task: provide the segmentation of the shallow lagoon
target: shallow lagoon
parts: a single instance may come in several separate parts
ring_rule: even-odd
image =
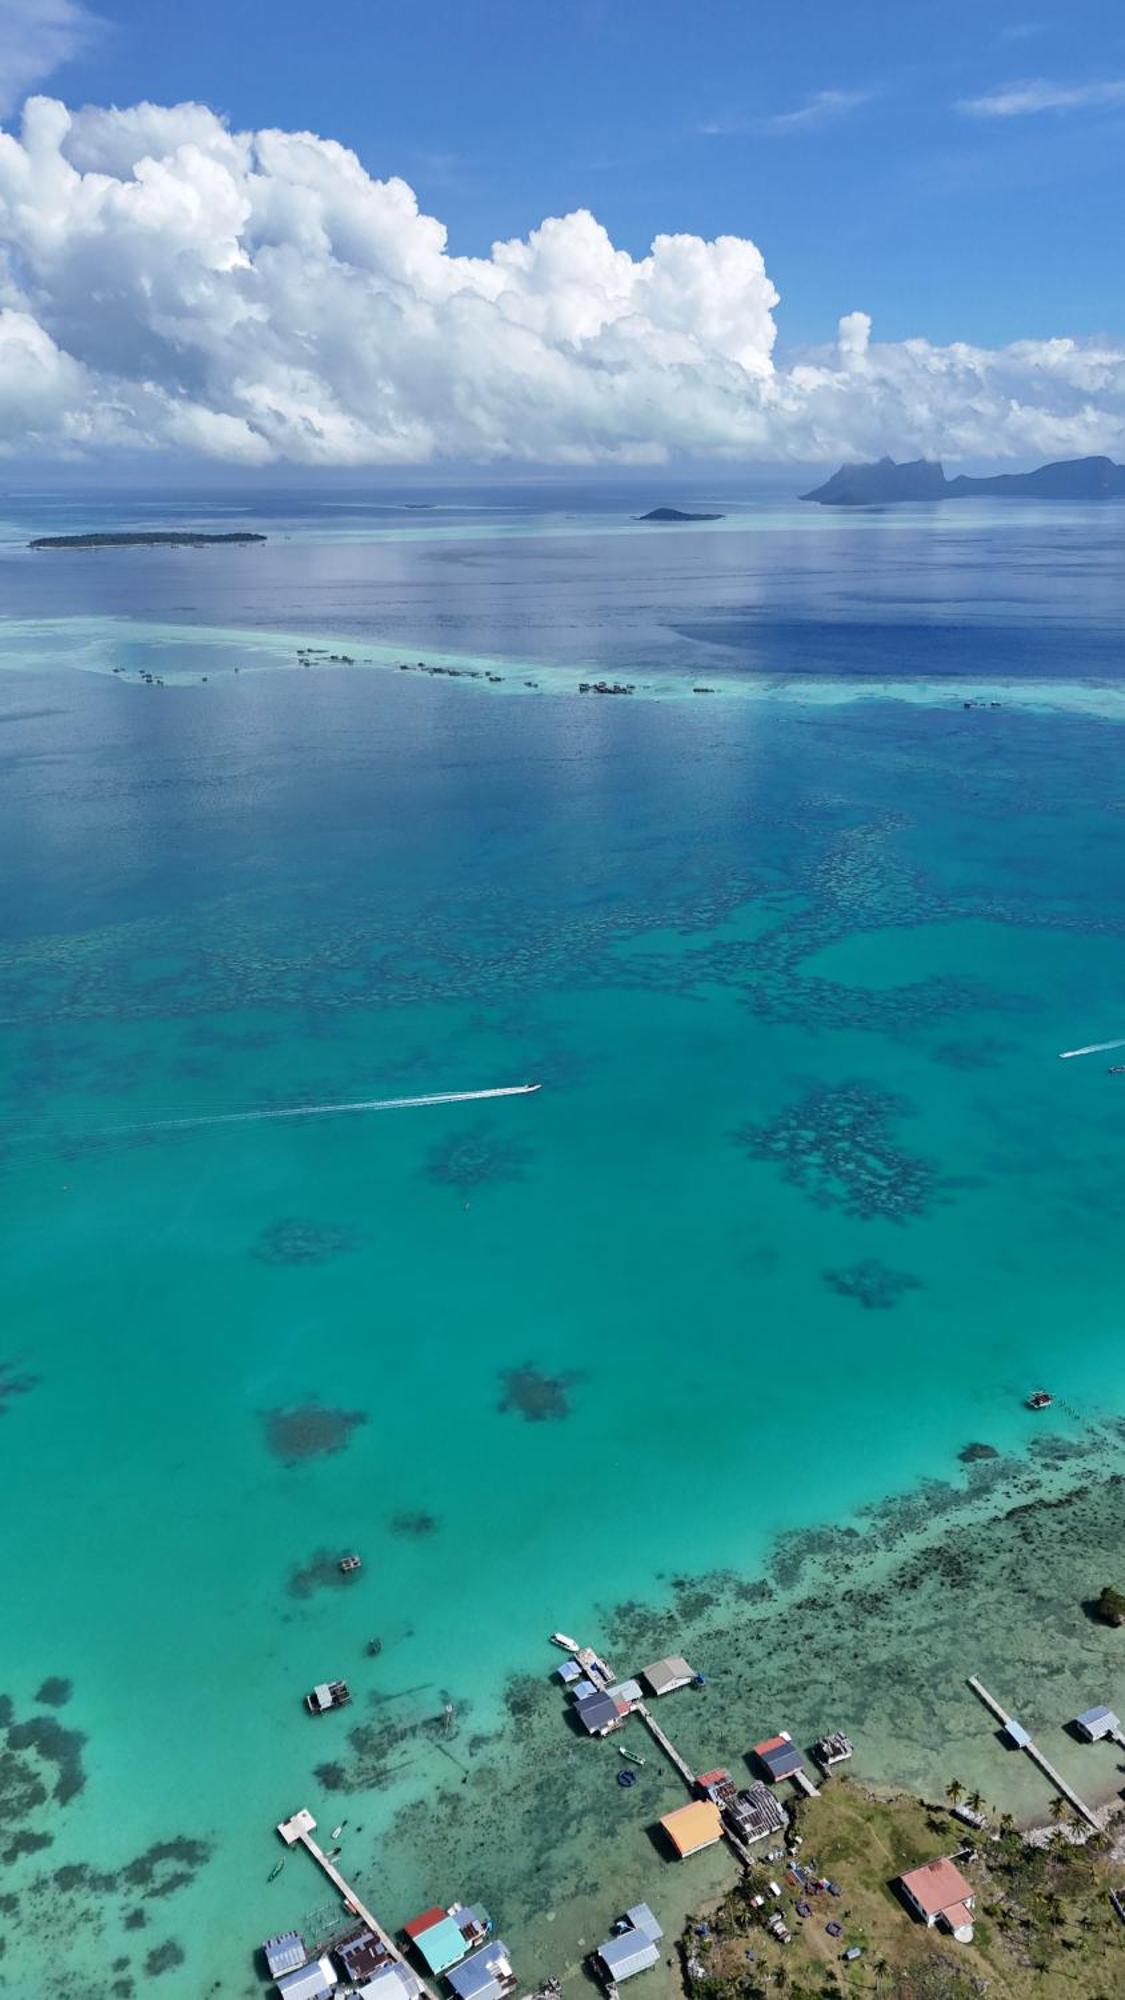
[[[1021,1812],[1042,1808],[1028,1767],[1001,1755],[962,1678],[978,1670],[1043,1736],[1075,1706],[1123,1699],[1113,1647],[1080,1606],[1113,1573],[1120,1512],[1119,1101],[1102,1062],[1058,1065],[1057,1050],[1125,1030],[1120,896],[1125,794],[1111,680],[1122,597],[1113,512],[974,516],[973,523],[758,518],[673,542],[524,511],[500,536],[300,529],[255,575],[265,551],[53,557],[49,575],[13,541],[2,565],[11,620],[0,692],[6,1373],[0,1379],[7,1575],[4,1973],[65,1972],[60,1991],[252,1992],[253,1945],[324,1902],[295,1857],[273,1883],[274,1822],[301,1802],[344,1831],[346,1866],[391,1923],[433,1897],[485,1896],[529,1977],[567,1966],[621,1906],[645,1892],[667,1918],[698,1897],[704,1875],[664,1864],[645,1830],[677,1793],[651,1762],[629,1796],[615,1786],[613,1749],[575,1741],[545,1680],[554,1625],[604,1640],[621,1668],[683,1643],[710,1685],[666,1704],[689,1755],[733,1762],[770,1729],[853,1728],[862,1775],[926,1789],[957,1775]],[[170,1116],[481,1086],[542,1079],[537,1097],[384,1116],[157,1135],[119,1129]],[[288,671],[290,643],[346,633],[376,658],[488,658],[542,677],[535,696],[390,672]],[[571,691],[587,663],[667,688],[703,677],[757,697],[605,701]],[[1038,685],[968,713],[945,681],[953,625],[957,675],[980,691],[1029,667]],[[306,1685],[341,1672],[357,1691],[351,1714],[311,1723],[298,1706]],[[135,669],[188,625],[176,685],[141,687]],[[1063,1739],[1058,1761],[1099,1792],[1120,1779]],[[353,1588],[331,1582],[331,1554],[356,1545],[366,1563]],[[1040,1378],[1060,1397],[1045,1423],[1021,1407]],[[914,702],[847,698],[887,677]],[[1068,689],[1075,713],[1044,713],[1044,687]]]

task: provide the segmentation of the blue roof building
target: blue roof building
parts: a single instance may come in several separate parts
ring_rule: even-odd
[[[459,2000],[503,2000],[515,1990],[517,1983],[506,1946],[502,1940],[494,1940],[446,1972],[447,1982]]]
[[[431,1972],[441,1974],[464,1957],[467,1949],[466,1939],[460,1926],[452,1915],[447,1914],[413,1938],[415,1949],[419,1952]]]

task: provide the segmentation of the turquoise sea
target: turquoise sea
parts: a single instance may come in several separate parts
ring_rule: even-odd
[[[1029,1818],[1047,1809],[1032,1767],[1000,1751],[964,1677],[979,1671],[1092,1797],[1122,1784],[1112,1751],[1079,1750],[1060,1729],[1077,1707],[1125,1700],[1120,1644],[1083,1607],[1118,1569],[1125,1452],[1120,1196],[1125,1087],[1110,1053],[1059,1063],[1060,1050],[1125,1036],[1125,512],[973,503],[846,516],[742,496],[729,484],[703,494],[541,488],[382,497],[11,495],[0,508],[0,1191],[3,1201],[0,1990],[184,2000],[260,1993],[255,1947],[290,1924],[327,1932],[337,1915],[303,1855],[275,1875],[277,1821],[305,1804],[342,1848],[340,1865],[392,1928],[430,1901],[485,1900],[526,1981],[567,1974],[622,1907],[647,1894],[669,1928],[722,1877],[718,1851],[673,1867],[649,1828],[682,1794],[651,1757],[628,1793],[612,1746],[578,1741],[550,1678],[555,1626],[604,1646],[621,1672],[682,1649],[708,1680],[660,1710],[688,1756],[744,1771],[748,1746],[776,1730],[849,1729],[861,1778],[938,1794],[954,1774]],[[31,534],[185,523],[263,528],[264,548],[30,553]],[[390,1112],[157,1129],[163,1121],[487,1088],[528,1080],[536,1095]],[[665,498],[724,507],[716,527],[642,528],[628,517]],[[307,1718],[303,1691],[339,1675],[354,1688],[348,1713]],[[1045,1416],[1023,1406],[1040,1382],[1056,1395]],[[633,695],[579,694],[602,675]]]

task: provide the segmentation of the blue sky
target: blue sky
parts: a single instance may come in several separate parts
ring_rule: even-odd
[[[563,0],[327,0],[0,0],[0,455],[82,457],[161,452],[245,466],[646,465],[679,460],[811,464],[890,454],[977,465],[1125,452],[1125,291],[1121,285],[1125,148],[1125,0]]]
[[[988,344],[1058,332],[1093,334],[1121,320],[1122,196],[1125,162],[1125,8],[1120,1],[858,0],[691,0],[416,0],[409,7],[380,0],[193,0],[190,6],[102,0],[103,30],[49,82],[72,102],[201,99],[241,126],[309,127],[355,147],[372,174],[402,173],[449,226],[452,250],[483,253],[495,237],[522,235],[545,216],[589,205],[619,244],[639,255],[659,229],[749,235],[760,245],[780,294],[783,344],[829,339],[839,314],[859,306],[873,315],[878,338],[970,339]],[[989,115],[956,107],[1029,81],[1074,101]]]

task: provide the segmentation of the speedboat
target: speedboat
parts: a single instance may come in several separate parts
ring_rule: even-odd
[[[577,1642],[561,1631],[551,1633],[551,1643],[572,1654],[577,1654],[580,1649]]]

